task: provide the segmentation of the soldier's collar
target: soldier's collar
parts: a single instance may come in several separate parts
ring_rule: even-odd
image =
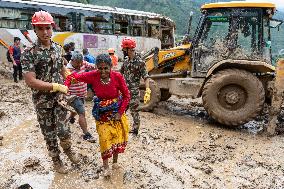
[[[40,40],[37,40],[36,45],[40,48],[38,49],[45,50],[46,49],[45,46],[44,48]],[[55,49],[55,44],[52,40],[51,43],[50,49]]]

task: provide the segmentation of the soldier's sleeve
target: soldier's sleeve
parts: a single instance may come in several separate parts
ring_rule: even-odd
[[[120,69],[120,73],[123,74],[124,74],[125,66],[125,64],[124,61]]]
[[[142,78],[145,79],[149,76],[147,70],[146,69],[146,65],[144,61],[141,61],[140,64],[140,73]]]
[[[64,58],[65,60],[64,55],[64,49],[60,46],[59,45],[59,50],[60,56],[59,54],[60,58],[60,62],[61,62],[59,69],[59,73],[60,72],[63,70],[64,64]]]
[[[21,61],[23,73],[31,72],[35,72],[35,68],[34,61],[33,52],[32,54],[31,50],[27,51],[26,51],[22,53],[21,57]]]

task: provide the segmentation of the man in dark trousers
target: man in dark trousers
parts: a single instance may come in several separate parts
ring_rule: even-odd
[[[150,99],[150,95],[151,91],[149,87],[149,83],[148,74],[146,68],[145,63],[135,51],[136,45],[136,41],[132,38],[127,37],[122,40],[122,42],[121,46],[125,56],[125,60],[121,68],[120,72],[123,74],[127,84],[129,90],[131,95],[131,99],[129,105],[130,112],[132,116],[133,120],[132,130],[129,132],[135,134],[133,135],[138,135],[138,133],[140,126],[140,118],[138,109],[140,100],[139,87],[140,83],[140,79],[143,78],[145,82],[146,86],[146,90],[144,98],[144,103],[147,103]]]
[[[13,74],[14,82],[18,83],[18,76],[20,81],[21,79],[22,81],[22,68],[20,60],[21,56],[20,40],[22,40],[18,37],[14,37],[14,45],[12,46],[10,46],[9,50],[11,62],[13,63],[13,70],[14,70]]]

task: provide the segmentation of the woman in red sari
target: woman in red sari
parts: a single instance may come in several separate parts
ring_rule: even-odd
[[[126,116],[125,111],[128,105],[130,98],[130,94],[124,79],[122,75],[118,72],[112,71],[111,68],[112,64],[110,56],[106,54],[101,54],[97,56],[96,61],[97,70],[92,71],[79,74],[78,73],[74,73],[70,75],[66,78],[65,85],[69,87],[71,83],[75,80],[86,83],[91,84],[96,95],[94,99],[94,105],[92,113],[96,120],[96,127],[99,137],[99,141],[102,159],[103,159],[104,172],[104,176],[110,176],[108,161],[109,158],[113,157],[113,164],[112,168],[116,170],[119,166],[117,165],[118,155],[119,153],[123,153],[126,147],[128,139],[128,134],[129,124]]]

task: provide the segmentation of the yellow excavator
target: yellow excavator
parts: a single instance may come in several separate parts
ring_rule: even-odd
[[[201,7],[201,17],[197,28],[193,37],[190,38],[186,37],[183,45],[168,49],[161,49],[155,48],[143,55],[149,75],[152,80],[151,85],[152,95],[149,103],[141,106],[142,110],[148,111],[153,109],[159,101],[167,100],[172,95],[194,98],[202,97],[203,103],[205,109],[211,117],[220,123],[230,126],[234,126],[246,123],[254,118],[259,114],[263,107],[265,102],[271,99],[271,82],[274,78],[275,68],[272,64],[271,45],[271,30],[278,27],[282,24],[281,20],[272,19],[277,7],[272,3],[239,1],[233,2],[222,2],[206,4]],[[145,88],[141,83],[140,91],[142,95]]]

